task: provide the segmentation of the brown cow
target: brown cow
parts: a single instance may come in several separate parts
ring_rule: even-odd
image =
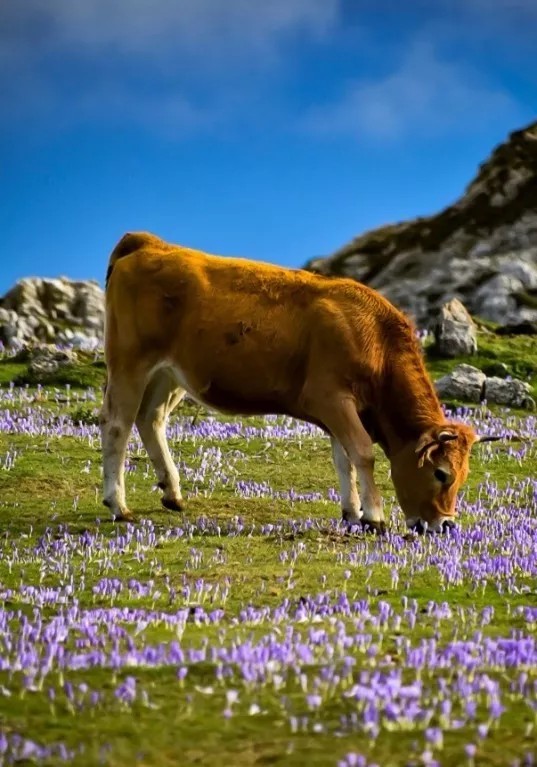
[[[410,321],[377,292],[351,279],[325,277],[302,270],[292,270],[254,261],[211,255],[168,243],[149,233],[126,233],[111,253],[106,282],[106,340],[107,385],[100,419],[104,469],[104,503],[117,519],[132,519],[125,500],[124,465],[128,437],[134,422],[153,464],[167,509],[183,509],[178,471],[169,452],[165,431],[167,418],[186,393],[204,405],[231,414],[284,414],[316,424],[330,435],[333,459],[340,483],[343,521],[353,524],[361,522],[381,531],[385,527],[381,496],[374,479],[373,443],[378,442],[389,460],[396,493],[409,527],[423,522],[436,531],[455,516],[456,493],[467,476],[471,446],[481,439],[467,425],[447,422],[423,362],[420,344]],[[361,503],[356,484],[357,474],[362,492]]]

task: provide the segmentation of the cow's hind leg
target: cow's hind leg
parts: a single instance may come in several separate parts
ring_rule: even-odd
[[[175,379],[164,369],[154,374],[147,386],[136,420],[136,426],[155,470],[159,487],[164,491],[160,502],[168,509],[178,511],[182,510],[183,506],[179,474],[176,466],[170,453],[166,437],[166,426],[169,415],[185,396],[185,390],[177,387]]]
[[[360,507],[360,498],[356,484],[357,475],[355,466],[351,463],[347,454],[343,447],[335,437],[331,436],[332,454],[334,465],[336,469],[339,481],[341,501],[342,519],[350,524],[359,524],[362,514]]]
[[[332,436],[341,446],[355,468],[358,476],[362,500],[362,510],[357,515],[361,524],[381,532],[385,530],[385,523],[381,495],[374,478],[374,466],[375,462],[372,442],[361,422],[357,412],[355,403],[352,398],[343,395],[340,399],[328,397],[324,397],[322,402],[313,403],[310,407],[310,412],[323,423]],[[343,513],[343,519],[352,523],[355,517],[347,519]]]
[[[124,481],[124,465],[128,439],[141,402],[146,383],[145,371],[119,369],[115,371],[109,367],[108,377],[100,419],[103,465],[103,473],[104,491],[103,502],[111,511],[115,520],[132,520],[132,515],[126,504]]]

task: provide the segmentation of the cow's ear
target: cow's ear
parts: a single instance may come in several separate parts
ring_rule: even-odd
[[[420,436],[416,445],[415,451],[418,456],[418,467],[421,468],[425,463],[425,461],[430,459],[432,453],[438,445],[437,437],[434,430],[428,430]]]
[[[415,452],[419,457],[417,466],[422,467],[426,460],[430,459],[431,455],[438,446],[448,441],[457,439],[458,435],[456,431],[448,428],[437,428],[428,430],[421,435],[416,445]]]
[[[416,454],[420,454],[429,447],[435,444],[436,441],[433,430],[428,430],[421,435],[417,442],[415,450]]]

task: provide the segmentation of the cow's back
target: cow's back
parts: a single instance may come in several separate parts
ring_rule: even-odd
[[[179,378],[189,390],[195,389],[204,401],[218,408],[246,412],[299,412],[291,407],[299,398],[306,379],[313,371],[325,368],[342,377],[341,386],[351,385],[353,378],[368,379],[380,372],[384,360],[382,324],[386,317],[399,317],[400,313],[376,292],[352,280],[326,277],[249,260],[210,255],[188,248],[171,245],[150,234],[135,233],[124,237],[112,254],[107,293],[109,346],[120,345],[137,358],[146,357],[155,365],[165,362],[175,367]]]

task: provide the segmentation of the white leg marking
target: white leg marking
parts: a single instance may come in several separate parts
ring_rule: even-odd
[[[385,521],[382,498],[378,489],[372,477],[372,470],[362,467],[358,472],[360,487],[363,488],[363,507],[362,520],[365,521],[380,523]]]
[[[124,479],[124,467],[128,438],[133,424],[140,398],[135,397],[133,392],[123,391],[117,388],[109,380],[101,417],[101,435],[103,463],[104,504],[109,508],[116,519],[128,519],[132,516],[126,505]]]
[[[312,413],[317,416],[331,434],[340,444],[357,472],[362,498],[362,509],[361,522],[367,521],[377,526],[384,527],[384,516],[381,496],[374,479],[374,458],[373,445],[369,435],[363,426],[356,410],[356,403],[352,397],[343,395],[339,400],[336,395],[333,399],[326,400],[320,403],[315,401],[310,406]]]
[[[349,455],[356,468],[359,483],[362,496],[362,522],[384,523],[383,501],[379,490],[375,482],[374,475],[374,468],[375,462],[372,443],[371,443],[368,436],[369,444],[363,441],[358,445],[354,440],[349,447]]]
[[[360,498],[356,484],[356,470],[354,466],[350,461],[343,447],[336,438],[331,437],[332,455],[334,464],[338,477],[340,489],[342,517],[345,521],[358,523],[362,515],[360,504]]]
[[[166,436],[166,427],[168,416],[184,397],[185,391],[177,386],[166,372],[158,372],[147,387],[140,410],[136,419],[136,424],[146,450],[154,467],[158,482],[163,491],[162,503],[167,507],[178,511],[181,507],[182,499],[179,474],[170,452]]]

